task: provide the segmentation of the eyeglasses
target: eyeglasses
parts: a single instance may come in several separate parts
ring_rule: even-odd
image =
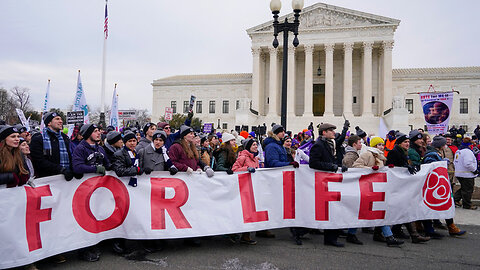
[[[168,127],[165,127],[162,129],[166,130],[166,129],[170,130],[172,128]]]

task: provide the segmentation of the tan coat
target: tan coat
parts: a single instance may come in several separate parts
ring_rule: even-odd
[[[384,166],[386,159],[382,152],[376,148],[374,148],[368,147],[368,151],[360,155],[360,157],[354,162],[353,167],[354,168],[371,168],[376,165],[380,168]]]
[[[439,153],[442,158],[448,158],[449,161],[447,166],[449,179],[451,183],[454,183],[455,172],[454,159],[454,154],[450,147],[447,146],[440,150]]]

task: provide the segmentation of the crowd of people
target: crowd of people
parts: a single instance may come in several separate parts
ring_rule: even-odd
[[[422,164],[445,160],[448,164],[448,173],[452,188],[457,182],[461,185],[454,195],[455,206],[475,210],[476,206],[472,205],[472,195],[480,157],[480,147],[477,135],[470,137],[452,127],[451,133],[431,138],[422,130],[412,130],[408,135],[392,129],[385,138],[370,136],[358,126],[350,132],[350,122],[346,120],[340,132],[336,132],[336,126],[328,123],[318,124],[316,133],[312,125],[296,134],[286,130],[281,125],[273,124],[267,134],[261,135],[254,132],[222,132],[214,130],[207,134],[195,131],[190,125],[194,113],[190,113],[184,124],[175,133],[168,122],[146,123],[142,129],[126,128],[120,132],[109,126],[105,132],[95,124],[76,126],[70,138],[63,133],[63,120],[56,112],[48,112],[43,117],[44,129],[34,134],[29,133],[24,126],[0,125],[0,184],[10,188],[27,184],[35,188],[35,178],[57,175],[63,175],[66,181],[82,178],[83,174],[90,173],[105,175],[107,171],[114,171],[118,177],[129,177],[128,186],[137,187],[137,176],[155,171],[168,171],[172,176],[181,171],[190,174],[196,171],[203,172],[209,177],[213,177],[216,171],[223,171],[229,174],[244,171],[254,173],[259,168],[271,168],[289,166],[296,168],[305,163],[312,169],[341,173],[351,168],[369,168],[376,170],[382,167],[405,167],[411,175],[418,172]],[[457,236],[466,234],[456,226],[453,219],[448,219],[445,226],[440,220],[424,220],[402,224],[361,229],[363,233],[372,233],[374,241],[384,242],[388,246],[401,246],[405,239],[411,239],[411,243],[422,243],[444,237],[440,230],[448,230],[448,235]],[[112,239],[113,250],[129,259],[139,259],[158,248],[159,242],[119,239]],[[364,245],[357,237],[357,228],[323,230],[325,245],[344,247],[337,237],[345,236],[348,243]],[[249,231],[239,235],[233,234],[224,236],[228,241],[250,245],[258,244]],[[99,260],[100,252],[96,245],[78,250],[80,258],[91,262]],[[304,228],[290,228],[294,243],[301,246],[303,236],[308,233],[319,234],[319,230]],[[271,230],[255,231],[255,237],[275,238],[275,234]],[[201,245],[201,238],[184,239],[186,244],[197,246]],[[66,261],[61,254],[53,257],[58,263]],[[33,263],[27,269],[37,269]],[[403,232],[403,225],[407,229],[408,235]]]

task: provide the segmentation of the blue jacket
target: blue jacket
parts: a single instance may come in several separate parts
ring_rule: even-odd
[[[281,141],[278,141],[272,137],[269,137],[264,140],[265,150],[265,168],[281,167],[289,165],[290,163],[287,158],[287,153]]]
[[[436,150],[432,150],[428,152],[427,152],[423,158],[423,164],[428,164],[433,162],[442,161],[443,159]]]
[[[72,165],[74,173],[95,173],[97,165],[103,165],[108,171],[110,168],[110,163],[107,157],[107,155],[103,148],[97,144],[93,146],[89,144],[84,140],[82,140],[75,149],[72,155]]]

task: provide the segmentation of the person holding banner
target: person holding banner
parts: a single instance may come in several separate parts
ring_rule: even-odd
[[[21,152],[20,147],[20,138],[18,130],[14,127],[7,125],[0,127],[0,185],[6,185],[8,189],[26,184],[30,177],[30,173],[24,161],[24,157]]]
[[[144,125],[143,130],[144,137],[141,137],[136,148],[137,153],[139,150],[148,146],[152,143],[153,139],[152,137],[154,132],[157,130],[157,125],[156,125],[153,123],[148,123]]]
[[[92,173],[96,173],[101,175],[105,175],[106,170],[110,170],[111,165],[103,148],[98,144],[101,140],[101,133],[97,126],[93,124],[84,124],[80,130],[80,133],[84,139],[81,142],[75,149],[72,155],[72,159],[73,169],[75,173],[81,174]]]
[[[216,171],[226,171],[228,175],[233,174],[232,167],[236,160],[236,154],[233,147],[236,147],[236,138],[232,134],[224,132],[222,136],[223,140],[222,144],[218,150],[214,152],[215,160],[216,161],[214,167]]]
[[[114,154],[116,152],[122,149],[124,145],[122,138],[122,134],[120,132],[114,131],[110,131],[107,135],[105,140],[104,149],[107,155],[107,157],[111,164],[115,161]]]
[[[152,171],[169,171],[171,175],[175,175],[179,170],[174,166],[167,153],[166,147],[164,145],[167,136],[165,132],[157,130],[152,134],[152,142],[148,147],[142,148],[138,151],[139,162],[139,166],[148,174]]]
[[[181,139],[180,135],[181,131],[180,130],[175,133],[171,134],[171,126],[166,122],[160,122],[156,124],[159,130],[160,129],[166,132],[167,136],[167,140],[165,142],[165,146],[168,150],[173,144],[177,139]],[[190,111],[187,118],[184,123],[184,125],[189,127],[191,125],[192,119],[194,114],[193,111]]]
[[[129,176],[131,177],[128,185],[135,187],[137,186],[137,175],[141,175],[145,172],[139,165],[139,161],[137,153],[134,148],[137,146],[137,139],[134,133],[130,131],[126,131],[123,137],[124,147],[119,151],[115,152],[114,157],[115,160],[113,164],[113,168],[118,177],[122,177]]]

